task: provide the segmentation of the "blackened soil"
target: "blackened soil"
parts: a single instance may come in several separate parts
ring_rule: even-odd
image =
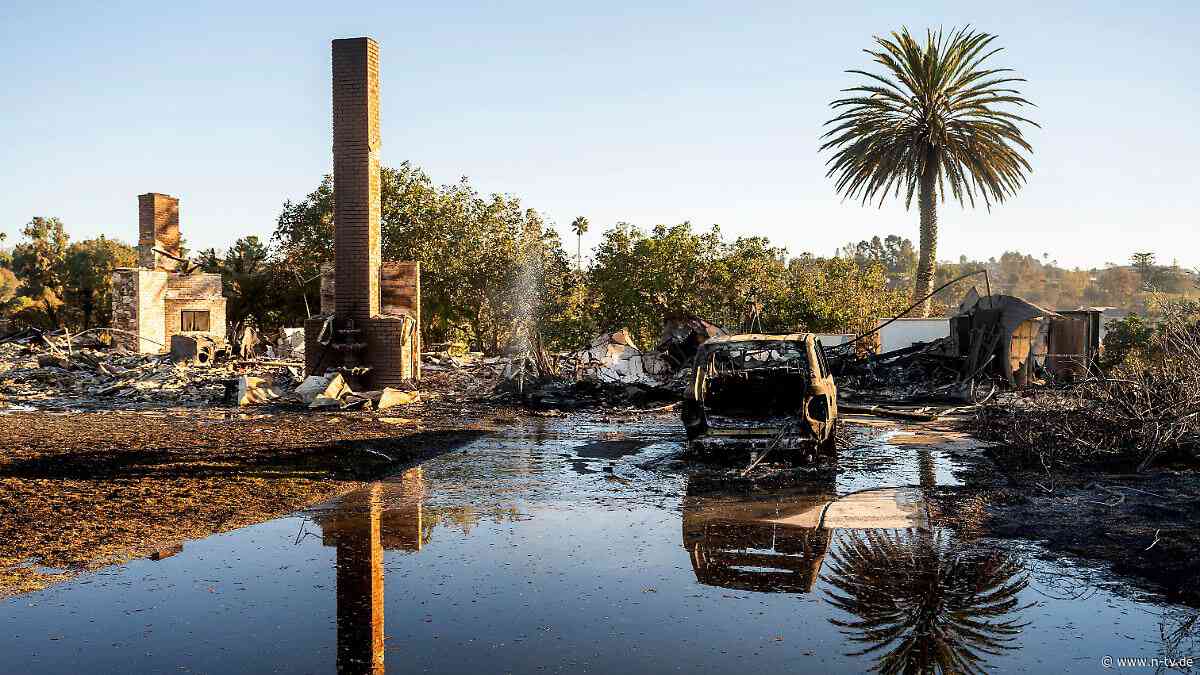
[[[966,484],[943,499],[980,504],[982,509],[961,508],[945,509],[946,513],[979,514],[976,522],[961,523],[965,527],[1003,538],[1039,540],[1050,551],[1107,563],[1116,574],[1132,579],[1144,590],[1163,593],[1174,601],[1200,607],[1200,471],[1193,467],[1164,467],[1137,474],[1101,472],[1078,469],[1068,475],[1004,470],[988,459],[981,458],[958,475]]]

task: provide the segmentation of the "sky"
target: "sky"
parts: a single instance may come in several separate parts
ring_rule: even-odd
[[[478,191],[513,194],[554,221],[572,253],[571,219],[582,214],[591,220],[585,250],[616,222],[718,224],[729,236],[764,235],[791,251],[829,255],[848,242],[894,233],[917,239],[917,213],[894,201],[880,208],[840,199],[826,175],[819,137],[838,91],[857,82],[845,69],[868,68],[872,36],[901,28],[971,25],[999,36],[995,65],[1017,69],[1040,129],[1029,130],[1034,171],[1019,196],[989,211],[945,205],[940,214],[939,259],[988,258],[1014,248],[1074,268],[1125,262],[1133,251],[1153,250],[1161,262],[1200,267],[1200,172],[1198,3],[806,3],[693,1],[684,3],[434,2],[52,3],[8,0],[0,16],[0,224],[10,246],[33,215],[61,218],[74,240],[103,235],[135,242],[138,193],[163,192],[180,197],[182,232],[192,249],[227,246],[242,235],[270,236],[284,200],[302,200],[331,169],[330,39],[369,35],[381,44],[382,161],[389,166],[410,160],[443,184],[467,176]]]

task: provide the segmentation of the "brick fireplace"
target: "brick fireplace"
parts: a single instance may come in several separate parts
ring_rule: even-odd
[[[178,197],[159,193],[138,195],[139,243],[139,267],[114,269],[112,281],[113,327],[122,331],[114,335],[117,342],[126,348],[141,353],[160,353],[168,350],[173,335],[205,335],[224,340],[226,333],[226,305],[220,275],[188,271],[182,263]]]

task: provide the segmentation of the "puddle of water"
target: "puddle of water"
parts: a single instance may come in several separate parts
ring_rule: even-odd
[[[767,489],[721,487],[680,467],[673,432],[650,428],[597,442],[595,430],[563,427],[528,436],[493,437],[302,514],[187,543],[175,555],[115,567],[0,604],[0,655],[11,672],[144,672],[185,671],[380,672],[777,672],[804,669],[836,673],[940,666],[947,670],[1098,670],[1102,656],[1162,655],[1166,636],[1195,612],[1123,597],[1079,569],[1041,560],[1035,547],[964,541],[930,523],[919,489],[890,487],[953,479],[951,458],[925,448],[902,444],[846,453],[836,473]]]
[[[841,494],[870,488],[880,485],[881,481],[895,485],[922,485],[955,486],[963,484],[954,474],[962,468],[953,455],[955,445],[935,442],[914,443],[910,434],[895,429],[857,440],[849,447],[839,451],[837,488]]]

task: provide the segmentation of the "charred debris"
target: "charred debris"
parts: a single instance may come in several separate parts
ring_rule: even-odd
[[[428,383],[358,392],[335,373],[304,376],[304,329],[285,329],[267,339],[244,327],[232,332],[234,342],[210,335],[174,335],[162,354],[142,354],[125,348],[113,329],[49,333],[31,329],[0,339],[0,407],[25,406],[46,409],[125,409],[222,405],[266,405],[338,410],[378,410],[430,400],[514,403],[545,411],[600,407],[678,410],[694,448],[743,441],[753,449],[804,447],[814,456],[833,438],[838,414],[858,413],[912,420],[932,420],[949,415],[971,419],[977,433],[1003,447],[1009,459],[1039,467],[1108,459],[1141,468],[1167,458],[1197,459],[1200,434],[1200,327],[1182,318],[1169,319],[1157,335],[1152,359],[1117,374],[1099,370],[1103,329],[1100,307],[1050,311],[1015,296],[980,294],[971,290],[952,316],[939,319],[883,319],[872,332],[847,338],[824,335],[735,335],[694,315],[668,318],[654,347],[641,349],[626,329],[598,336],[581,350],[556,354],[544,350],[534,335],[523,350],[489,358],[454,344],[432,345],[421,356]],[[871,343],[894,347],[872,351]]]
[[[973,289],[945,324],[946,335],[880,353],[870,353],[851,343],[829,350],[832,371],[837,375],[842,412],[862,412],[905,419],[930,420],[952,414],[968,416],[975,434],[995,444],[992,451],[1007,464],[1049,471],[1083,464],[1141,471],[1156,463],[1200,460],[1200,324],[1185,313],[1166,313],[1141,359],[1105,371],[1099,366],[1104,330],[1101,307],[1050,311],[1011,295],[979,295]],[[890,322],[882,322],[875,332],[886,331]]]
[[[1012,295],[980,295],[972,289],[952,317],[926,320],[934,337],[875,354],[862,346],[866,339],[904,320],[900,317],[882,321],[876,330],[827,350],[847,411],[881,413],[924,420],[987,403],[1002,393],[1083,380],[1097,374],[1101,340],[1101,308],[1051,312]],[[901,334],[910,329],[900,326],[894,331]]]
[[[678,403],[691,441],[750,440],[749,445],[785,445],[784,438],[820,446],[840,411],[925,421],[975,411],[983,405],[1015,405],[1013,399],[1032,390],[1060,387],[1097,378],[1102,331],[1101,308],[1050,311],[1015,296],[980,294],[972,289],[950,318],[911,320],[902,316],[880,321],[876,329],[859,336],[734,334],[697,317],[674,317],[665,321],[657,345],[646,351],[637,346],[627,330],[600,335],[579,351],[551,355],[534,339],[531,347],[505,356],[495,396],[535,408],[570,409],[601,405],[651,407]],[[900,346],[889,349],[869,348],[872,344]]]
[[[72,334],[65,331],[47,332],[30,328],[0,340],[0,408],[103,410],[270,404],[329,409],[382,409],[419,400],[415,387],[354,392],[337,373],[304,378],[302,342],[294,329],[284,329],[275,341],[264,341],[252,327],[236,331],[236,343],[210,334],[172,335],[170,351],[154,354],[139,353],[125,347],[114,335],[122,332],[108,327]]]
[[[597,336],[582,350],[552,355],[542,348],[539,340],[531,340],[532,347],[508,355],[494,397],[500,400],[508,400],[539,409],[574,409],[601,406],[621,406],[671,408],[679,403],[688,384],[692,360],[702,345],[710,339],[728,334],[724,329],[692,315],[667,319],[655,348],[647,350],[640,349],[627,329]]]

